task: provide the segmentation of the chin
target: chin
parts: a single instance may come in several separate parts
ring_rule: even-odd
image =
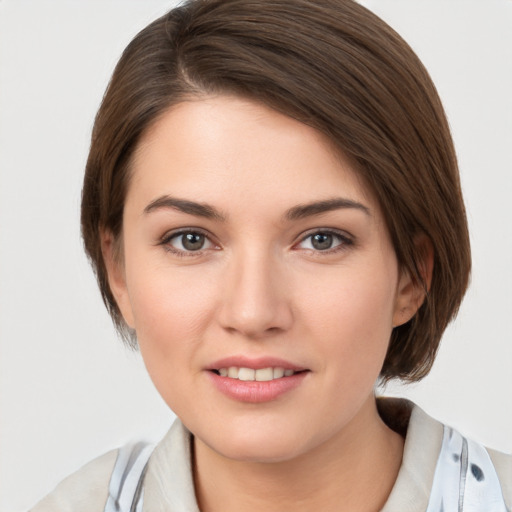
[[[220,435],[211,436],[211,431],[204,437],[199,436],[202,442],[219,455],[235,461],[266,463],[284,462],[296,458],[307,450],[304,434],[298,431],[296,436],[290,430],[283,426],[272,425],[268,428],[258,427],[242,429],[223,429]]]
[[[249,443],[240,442],[234,443],[230,443],[229,446],[221,446],[216,449],[212,447],[218,454],[232,460],[241,462],[264,463],[272,463],[285,462],[296,458],[300,453],[296,446],[284,446],[280,443],[264,441],[257,443],[253,440]]]

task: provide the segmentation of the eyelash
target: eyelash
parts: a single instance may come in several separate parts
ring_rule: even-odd
[[[339,241],[339,243],[333,247],[324,250],[312,248],[311,249],[307,248],[306,249],[316,256],[329,255],[337,253],[348,249],[349,247],[354,245],[354,239],[350,236],[347,233],[332,229],[317,229],[313,230],[303,236],[302,237],[299,242],[294,245],[294,248],[316,235],[325,235],[330,236]]]
[[[199,228],[188,228],[165,234],[160,241],[159,245],[163,246],[166,251],[171,253],[176,256],[181,257],[196,257],[204,254],[204,250],[202,248],[196,251],[177,249],[171,245],[171,241],[180,237],[190,234],[203,236],[207,242],[211,244],[214,248],[218,246],[213,242],[208,234]]]
[[[305,248],[316,256],[329,255],[334,254],[347,249],[354,244],[354,239],[344,232],[331,229],[318,229],[318,228],[300,237],[302,238],[291,247],[296,248],[307,240],[316,235],[322,235],[331,236],[340,242],[333,247],[324,250],[312,248]],[[218,246],[213,242],[208,234],[202,230],[197,228],[189,228],[169,233],[162,237],[159,243],[167,251],[178,257],[196,257],[204,254],[204,249],[202,248],[196,251],[190,250],[185,250],[177,249],[171,245],[171,241],[180,237],[190,234],[203,236],[207,242],[211,244],[213,247],[218,249]],[[206,250],[210,249],[209,246]]]

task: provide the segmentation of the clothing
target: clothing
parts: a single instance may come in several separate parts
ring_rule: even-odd
[[[434,479],[443,441],[450,438],[450,429],[428,416],[418,406],[411,406],[408,401],[379,400],[379,410],[385,421],[398,432],[406,431],[403,460],[397,479],[386,504],[380,512],[426,512],[430,500],[431,504],[428,512],[434,512],[434,505],[431,497]],[[160,512],[199,512],[196,504],[191,466],[191,435],[177,419],[168,433],[153,451],[146,469],[143,488],[144,492],[143,511]],[[115,451],[107,454],[89,464],[65,480],[47,497],[34,508],[31,512],[102,512],[105,508],[112,471],[119,452]],[[489,456],[501,485],[501,503],[505,502],[508,511],[512,510],[512,457],[484,449],[483,457]],[[471,469],[474,477],[481,476],[476,469]],[[444,512],[452,512],[445,505]],[[486,508],[480,512],[492,512]],[[443,468],[447,465],[440,461]],[[457,505],[453,512],[458,512]]]

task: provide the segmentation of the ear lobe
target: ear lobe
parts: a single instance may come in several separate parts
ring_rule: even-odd
[[[407,270],[402,269],[397,288],[397,292],[393,317],[393,327],[405,324],[414,316],[423,303],[431,285],[434,261],[434,252],[432,244],[430,240],[425,234],[418,236],[415,242],[416,248],[416,252],[418,256],[417,265],[421,280],[414,279]]]
[[[105,265],[110,289],[118,307],[125,321],[130,328],[134,329],[133,315],[126,282],[122,252],[117,245],[121,243],[121,240],[116,240],[110,231],[105,231],[101,233],[101,247],[103,258]]]

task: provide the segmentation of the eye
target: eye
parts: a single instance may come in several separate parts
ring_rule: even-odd
[[[332,231],[317,231],[304,237],[298,245],[299,248],[309,250],[326,252],[332,250],[344,247],[353,243],[349,237]]]
[[[162,240],[162,244],[166,246],[171,252],[180,253],[186,253],[199,252],[203,250],[214,248],[216,247],[203,232],[189,230],[191,231],[184,231],[172,233],[167,236]]]

